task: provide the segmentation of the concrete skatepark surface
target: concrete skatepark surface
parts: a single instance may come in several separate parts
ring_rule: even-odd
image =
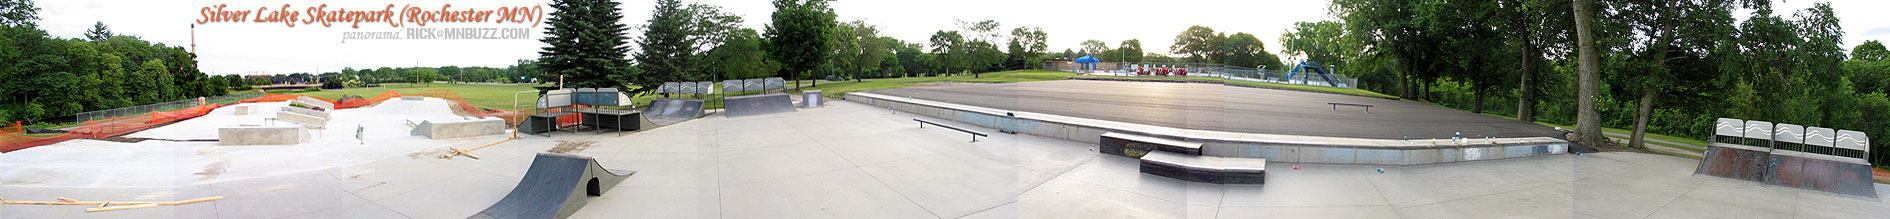
[[[522,180],[536,153],[549,150],[594,157],[605,167],[638,170],[637,174],[574,213],[571,218],[1875,218],[1890,214],[1890,203],[1690,174],[1697,161],[1677,157],[1632,153],[1597,153],[1416,166],[1273,164],[1265,185],[1219,185],[1187,182],[1137,172],[1137,160],[1090,151],[1095,145],[1024,135],[997,134],[974,143],[964,142],[964,134],[944,129],[918,129],[907,114],[841,101],[796,113],[732,118],[710,117],[630,135],[563,134],[550,137],[529,136],[474,152],[486,159],[435,159],[446,147],[476,145],[498,140],[431,141],[392,132],[413,141],[370,140],[368,147],[333,141],[320,147],[345,149],[377,154],[318,160],[293,160],[299,166],[318,164],[329,167],[291,168],[255,162],[230,162],[225,175],[260,170],[273,172],[248,178],[138,186],[98,184],[19,184],[22,164],[95,165],[116,159],[180,159],[203,151],[227,154],[252,153],[250,149],[279,149],[303,147],[202,148],[185,145],[136,145],[145,151],[94,150],[95,154],[44,153],[36,151],[71,151],[107,145],[54,145],[0,155],[0,192],[7,200],[51,200],[59,196],[88,200],[175,200],[222,195],[224,200],[190,205],[91,213],[78,206],[0,205],[0,218],[464,218],[496,203]],[[197,164],[145,169],[188,176],[203,169]],[[137,173],[114,172],[110,174],[72,171],[98,178],[138,177]],[[336,113],[337,123],[348,119],[343,110]],[[56,162],[51,156],[85,162]],[[1877,184],[1879,192],[1890,191],[1890,185]],[[325,133],[318,141],[340,134]]]
[[[460,121],[466,119],[453,114],[446,100],[428,98],[421,101],[392,100],[370,107],[331,111],[330,129],[309,129],[310,139],[299,144],[263,146],[218,146],[219,142],[186,140],[218,139],[218,128],[272,124],[265,118],[273,118],[287,102],[240,104],[254,106],[248,115],[235,115],[233,107],[219,108],[201,117],[126,135],[126,137],[158,139],[132,143],[85,139],[68,141],[26,150],[0,154],[0,183],[9,186],[135,188],[165,187],[208,183],[278,175],[292,172],[317,170],[398,156],[449,146],[467,147],[496,141],[507,136],[474,137],[448,140],[429,140],[422,136],[409,136],[407,121]],[[357,126],[364,128],[365,140],[355,139]],[[277,126],[293,125],[283,122],[273,122]]]
[[[873,93],[992,108],[1179,128],[1254,133],[1383,139],[1449,139],[1459,132],[1466,138],[1562,137],[1562,133],[1550,127],[1491,116],[1480,115],[1417,102],[1345,95],[1226,86],[1214,84],[1062,80],[1033,82],[946,86],[916,87],[869,91]],[[1374,104],[1369,114],[1359,107],[1339,106],[1335,112],[1329,103]]]

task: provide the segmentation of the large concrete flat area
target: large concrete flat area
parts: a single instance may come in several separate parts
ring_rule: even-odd
[[[1449,138],[1460,132],[1468,138],[1497,137],[1562,137],[1561,133],[1548,126],[1465,112],[1419,102],[1370,97],[1226,86],[1216,84],[1072,80],[949,86],[915,87],[873,91],[873,93],[1001,109],[1190,129],[1254,133],[1387,139],[1409,139]],[[1339,106],[1335,112],[1331,103],[1372,104],[1369,114],[1361,107]]]
[[[474,152],[485,159],[437,159],[446,146],[370,159],[335,160],[341,167],[167,187],[55,187],[0,184],[0,196],[10,200],[52,200],[59,197],[101,201],[178,200],[221,195],[227,199],[200,204],[90,213],[82,206],[0,205],[0,218],[464,218],[492,205],[513,188],[537,152],[551,150],[596,157],[605,167],[639,172],[577,212],[574,218],[1884,218],[1890,211],[1885,202],[1689,174],[1697,161],[1676,157],[1630,153],[1599,153],[1415,166],[1315,165],[1275,163],[1265,185],[1222,185],[1194,183],[1139,173],[1135,159],[1099,154],[1085,144],[1025,135],[998,134],[971,144],[965,134],[941,128],[919,128],[908,115],[837,100],[825,108],[739,118],[712,116],[650,131],[623,135],[555,134],[551,137],[531,136]],[[238,171],[256,167],[238,163],[227,168]],[[484,143],[466,140],[453,146],[472,146]],[[997,131],[959,124],[989,134]],[[1878,192],[1890,191],[1890,185],[1878,185]]]

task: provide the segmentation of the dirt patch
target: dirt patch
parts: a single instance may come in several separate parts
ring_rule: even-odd
[[[229,161],[225,160],[223,160],[216,162],[212,163],[205,166],[202,172],[192,174],[195,175],[204,176],[199,180],[206,180],[213,179],[219,176],[223,173],[225,173],[229,165]]]
[[[597,142],[587,140],[583,141],[579,141],[557,140],[558,144],[554,147],[546,151],[546,152],[567,154],[584,150],[595,146]]]
[[[921,82],[903,83],[906,84],[916,85],[937,86],[946,86],[965,85],[988,84],[992,84],[996,82],[973,82],[951,81],[936,81],[934,82]]]
[[[430,157],[435,157],[429,154],[433,154],[427,150],[422,150],[424,151],[417,151],[406,155],[412,159],[420,159]]]

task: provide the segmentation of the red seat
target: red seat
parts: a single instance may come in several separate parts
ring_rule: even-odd
[[[1178,76],[1186,76],[1187,74],[1187,69],[1185,68],[1179,68],[1181,69],[1177,69],[1176,74]]]

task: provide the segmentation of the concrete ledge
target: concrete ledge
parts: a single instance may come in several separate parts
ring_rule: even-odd
[[[1097,144],[1104,133],[1115,132],[1184,141],[1204,143],[1200,155],[1207,156],[1262,158],[1277,162],[1349,164],[1415,165],[1539,156],[1567,153],[1568,141],[1547,137],[1473,139],[1457,142],[1446,140],[1418,140],[1374,139],[1230,132],[1222,131],[1185,129],[1027,112],[1004,110],[860,92],[847,93],[845,100],[895,110],[1002,130],[1088,143]]]
[[[326,126],[326,119],[310,115],[301,114],[287,111],[284,111],[277,114],[277,118],[283,120],[299,123],[306,125],[313,126],[313,128],[321,128]]]
[[[423,96],[402,96],[401,98],[402,100],[411,101],[419,101],[424,100],[425,97]]]
[[[234,113],[234,115],[246,115],[250,114],[252,106],[245,105],[243,106],[235,106],[233,107]]]
[[[291,113],[302,114],[307,116],[319,118],[323,120],[331,120],[332,118],[328,112],[290,106],[283,106],[279,112],[284,113]]]
[[[313,107],[319,107],[325,110],[334,110],[334,103],[329,102],[316,99],[306,96],[301,96],[291,102],[293,103]]]
[[[410,135],[415,136],[426,136],[430,139],[445,139],[484,136],[503,134],[507,126],[503,119],[491,118],[484,119],[451,121],[435,121],[431,120],[422,122],[410,131]]]
[[[310,138],[310,133],[304,127],[288,126],[275,126],[271,127],[226,127],[218,129],[219,140],[218,145],[227,146],[258,145],[291,145],[298,144],[307,140]]]

